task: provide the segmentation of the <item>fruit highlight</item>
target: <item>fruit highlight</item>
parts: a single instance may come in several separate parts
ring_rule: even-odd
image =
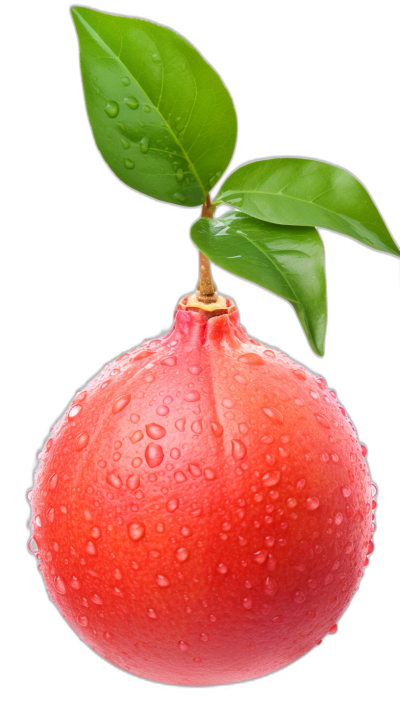
[[[111,363],[76,396],[46,443],[36,475],[32,501],[32,549],[36,552],[49,595],[76,633],[96,652],[124,670],[154,680],[178,684],[202,685],[241,681],[271,672],[302,656],[332,630],[358,586],[369,551],[373,526],[371,484],[363,448],[348,417],[324,382],[281,353],[251,340],[239,323],[236,307],[228,305],[229,312],[208,317],[193,297],[179,303],[171,333],[122,355]]]

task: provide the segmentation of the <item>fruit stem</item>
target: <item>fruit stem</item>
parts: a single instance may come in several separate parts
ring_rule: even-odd
[[[199,250],[199,281],[197,287],[197,296],[199,301],[206,304],[209,304],[217,301],[218,295],[216,291],[216,287],[212,279],[210,263],[209,259]],[[212,218],[216,207],[211,202],[209,193],[202,207],[201,217]]]

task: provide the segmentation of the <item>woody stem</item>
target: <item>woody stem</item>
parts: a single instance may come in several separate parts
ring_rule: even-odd
[[[199,301],[206,303],[210,303],[215,302],[217,298],[216,287],[212,279],[210,263],[209,259],[201,252],[199,252],[199,280],[197,288]],[[210,196],[208,194],[205,202],[202,207],[201,217],[212,218],[215,210],[215,206],[212,206]]]

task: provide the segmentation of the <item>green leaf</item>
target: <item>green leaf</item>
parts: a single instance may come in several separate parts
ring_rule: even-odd
[[[323,355],[327,313],[323,245],[316,228],[304,227],[280,226],[258,220],[240,212],[231,212],[217,220],[202,218],[192,226],[191,237],[198,248],[212,261],[221,267],[239,276],[258,284],[284,298],[292,304],[297,314],[312,348],[319,355]]]
[[[369,194],[356,178],[344,170],[330,164],[306,159],[284,158],[276,158],[246,164],[233,173],[224,183],[215,202],[223,202],[238,208],[249,215],[272,223],[290,225],[318,226],[342,233],[358,240],[372,248],[399,256],[400,252],[389,233]]]
[[[122,181],[134,189],[163,201],[190,206],[202,204],[211,188],[218,180],[230,161],[235,146],[237,126],[235,111],[229,93],[216,73],[187,41],[170,29],[139,19],[109,15],[81,7],[73,7],[71,11],[79,37],[83,85],[89,118],[97,146],[109,166]]]

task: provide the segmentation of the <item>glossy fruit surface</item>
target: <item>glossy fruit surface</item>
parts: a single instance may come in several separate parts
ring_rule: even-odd
[[[237,311],[207,320],[203,313],[177,309],[173,330],[166,336],[143,345],[111,362],[74,400],[47,440],[36,475],[32,499],[32,551],[36,551],[50,596],[73,629],[98,653],[126,671],[157,681],[196,685],[242,681],[271,672],[302,656],[333,628],[358,586],[371,544],[373,501],[364,451],[346,414],[325,382],[277,351],[250,340],[239,324]]]

